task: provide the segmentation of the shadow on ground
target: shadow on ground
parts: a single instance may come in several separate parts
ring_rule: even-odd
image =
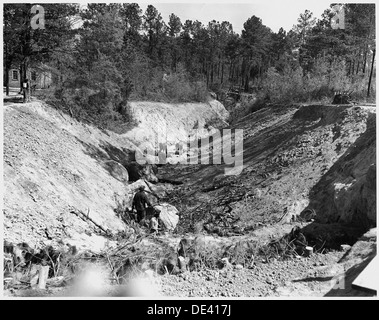
[[[376,252],[372,252],[369,257],[360,263],[349,268],[341,279],[329,292],[325,294],[325,297],[331,297],[354,296],[376,296],[373,293],[354,289],[352,288],[352,284],[359,275],[367,266],[372,260],[375,256]]]

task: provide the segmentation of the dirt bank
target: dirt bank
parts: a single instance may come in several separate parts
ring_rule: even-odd
[[[82,212],[88,215],[97,223],[113,233],[124,231],[125,226],[114,210],[122,199],[128,200],[133,192],[133,186],[128,185],[128,174],[126,170],[117,166],[118,155],[127,158],[131,156],[130,151],[136,148],[130,141],[110,132],[104,132],[91,126],[80,123],[42,103],[35,102],[26,104],[16,104],[5,106],[4,114],[4,239],[14,243],[25,242],[36,248],[47,244],[77,240],[79,246],[89,247],[99,249],[104,247],[107,240],[102,236],[101,231],[93,224],[80,218],[73,211]]]
[[[169,176],[173,179],[186,181],[186,188],[178,188],[172,199],[173,203],[179,202],[183,204],[183,218],[180,227],[184,230],[213,230],[217,233],[233,233],[256,228],[263,225],[282,223],[305,219],[308,212],[316,222],[325,223],[334,222],[352,224],[362,228],[361,233],[376,224],[375,151],[375,109],[357,106],[332,106],[311,105],[291,107],[273,107],[260,110],[240,120],[233,126],[244,130],[244,168],[241,174],[234,176],[224,176],[224,165],[214,166],[186,166],[182,165],[170,166],[161,170],[162,174]],[[363,223],[356,224],[357,220]]]
[[[10,104],[4,110],[4,239],[13,243],[25,242],[33,248],[69,244],[91,253],[89,257],[104,264],[108,285],[114,286],[114,282],[109,281],[131,256],[152,257],[160,263],[170,255],[176,262],[177,249],[181,239],[200,237],[219,253],[211,267],[204,265],[197,271],[153,277],[160,281],[159,294],[165,296],[283,296],[361,295],[349,287],[347,291],[331,290],[332,280],[343,272],[349,284],[376,252],[376,235],[364,238],[355,243],[364,232],[376,225],[375,109],[356,106],[309,106],[267,107],[240,119],[232,128],[243,129],[244,145],[244,166],[240,175],[224,176],[225,165],[167,165],[159,168],[158,177],[181,182],[175,185],[148,184],[163,199],[179,209],[180,220],[176,231],[156,237],[149,236],[146,229],[132,228],[124,223],[115,210],[125,200],[124,206],[129,206],[136,187],[145,181],[131,182],[126,167],[132,160],[139,141],[147,141],[159,131],[167,128],[173,144],[187,138],[186,129],[196,127],[209,132],[209,122],[214,121],[215,127],[222,124],[227,115],[222,108],[182,105],[170,106],[148,103],[134,104],[135,116],[141,120],[138,127],[123,135],[97,129],[75,121],[42,103],[34,102],[27,104]],[[253,246],[255,252],[290,233],[295,225],[300,228],[317,253],[308,258],[293,256],[285,260],[265,252],[245,257]],[[231,266],[227,268],[214,267],[225,253],[229,255]],[[126,248],[121,256],[107,254],[122,247],[126,244]],[[127,239],[116,236],[132,233],[136,236]],[[156,272],[145,265],[139,272]],[[342,249],[341,245],[354,245],[351,250]],[[231,259],[241,253],[244,260]],[[56,295],[54,290],[38,294]],[[109,231],[106,235],[96,224]],[[9,292],[12,296],[25,293]],[[89,258],[74,256],[74,260]],[[117,265],[108,258],[117,259]]]
[[[104,228],[114,234],[125,231],[125,225],[114,211],[123,200],[131,207],[131,198],[137,186],[128,180],[136,174],[129,165],[135,158],[136,143],[143,141],[138,132],[153,134],[157,130],[163,130],[158,125],[158,119],[167,118],[168,134],[173,134],[177,130],[185,131],[184,122],[192,126],[199,122],[202,127],[210,119],[224,123],[227,116],[226,110],[216,100],[206,104],[168,105],[152,103],[132,103],[133,113],[140,125],[128,134],[122,135],[100,129],[79,122],[41,102],[37,101],[25,104],[8,104],[4,109],[4,239],[13,243],[25,242],[34,247],[40,247],[46,244],[75,239],[84,246],[86,242],[93,244],[99,242],[98,248],[104,246],[107,239],[102,238],[101,230],[89,221],[85,221],[72,212],[82,212]],[[165,185],[161,183],[156,191],[161,194],[165,193]],[[95,233],[101,237],[94,238]],[[125,168],[131,169],[130,174]]]
[[[187,145],[189,132],[196,132],[198,138],[206,137],[215,132],[216,128],[223,128],[228,125],[227,121],[229,116],[229,112],[224,107],[221,103],[216,100],[212,100],[207,103],[188,103],[174,104],[151,102],[129,102],[130,110],[137,123],[137,126],[123,135],[140,147],[148,147],[154,150],[156,141],[167,144],[167,149],[169,153],[175,153],[178,144],[182,146]]]

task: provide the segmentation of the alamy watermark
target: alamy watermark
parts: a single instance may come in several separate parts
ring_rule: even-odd
[[[169,163],[174,164],[213,164],[213,165],[226,164],[224,169],[225,175],[237,175],[241,173],[243,168],[243,129],[223,129],[222,131],[214,129],[210,135],[203,134],[198,130],[190,130],[186,136],[185,141],[169,144],[167,141],[167,134],[164,130],[157,134],[152,138],[146,140],[139,145],[135,155],[137,163],[142,165],[147,164],[165,164]]]
[[[339,289],[344,290],[346,288],[345,281],[345,274],[339,274],[335,276],[334,276],[331,281],[331,289],[333,290],[337,290]]]
[[[33,5],[31,9],[31,12],[33,15],[31,19],[31,25],[32,29],[45,29],[45,12],[44,8],[40,5]]]
[[[334,15],[331,19],[331,28],[334,29],[345,29],[345,13],[344,6],[342,5],[335,5],[332,7],[332,11]]]

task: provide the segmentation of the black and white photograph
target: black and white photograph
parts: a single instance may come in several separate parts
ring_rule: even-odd
[[[97,299],[150,301],[140,314],[177,317],[206,315],[233,316],[237,311],[231,300],[332,299],[376,299],[379,282],[377,247],[376,112],[376,7],[375,2],[334,3],[326,1],[252,1],[237,2],[81,2],[2,3],[3,74],[2,151],[2,195],[3,287],[1,296],[3,300]],[[179,302],[199,298],[189,307]]]

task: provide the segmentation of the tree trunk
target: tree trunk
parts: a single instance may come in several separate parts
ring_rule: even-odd
[[[366,50],[364,55],[364,59],[363,70],[362,69],[363,74],[365,74],[367,59],[367,50]]]
[[[373,72],[374,62],[376,50],[375,48],[373,51],[373,53],[371,67],[370,75],[369,77],[369,81],[367,93],[367,97],[368,99],[370,95],[370,91],[372,76]]]
[[[10,64],[8,53],[7,55],[8,49],[7,50],[7,45],[5,42],[5,69],[4,82],[6,89],[6,95],[9,96],[9,71],[11,63]]]
[[[6,90],[6,96],[9,96],[9,70],[10,72],[8,64],[6,61],[5,66],[6,66],[5,70],[5,74],[4,78]]]
[[[223,84],[224,72],[224,63],[222,63],[221,70],[221,84]]]
[[[231,81],[232,81],[233,71],[233,63],[231,60],[229,67],[228,80]]]
[[[23,65],[21,62],[19,70],[20,78],[19,76],[20,92],[24,91],[23,90]]]
[[[351,72],[351,69],[352,63],[350,59],[349,64],[348,72],[347,76],[350,76]]]
[[[214,70],[215,66],[212,62],[211,67],[211,84],[213,84],[214,80]]]
[[[249,86],[249,72],[247,72],[245,76],[244,91],[244,92],[248,92]]]
[[[217,78],[220,79],[220,71],[221,67],[220,69],[221,63],[220,57],[219,60],[217,68]]]

